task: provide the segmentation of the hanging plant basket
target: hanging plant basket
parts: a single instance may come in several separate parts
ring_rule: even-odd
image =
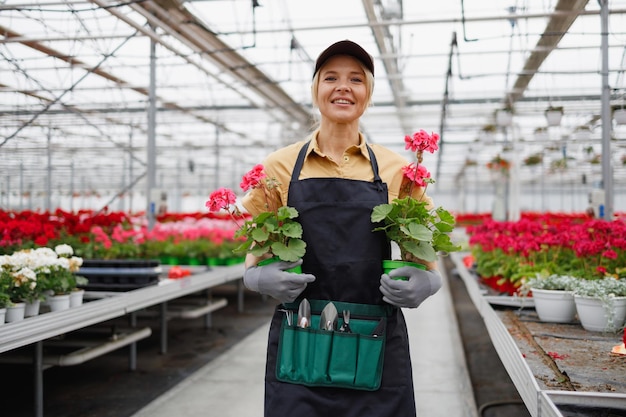
[[[503,127],[510,126],[512,125],[513,115],[512,111],[508,109],[501,109],[496,111],[496,124]]]
[[[563,108],[561,107],[549,107],[545,112],[545,116],[549,127],[550,126],[560,126],[563,115]]]
[[[613,114],[613,118],[618,125],[622,125],[626,124],[626,108],[622,108],[614,110]]]
[[[533,166],[541,164],[543,160],[543,155],[539,153],[535,154],[533,154],[524,159],[524,165],[529,166]]]

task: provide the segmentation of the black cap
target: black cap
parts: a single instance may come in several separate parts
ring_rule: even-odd
[[[315,67],[314,76],[327,60],[336,55],[348,55],[353,57],[360,61],[373,75],[374,73],[374,65],[372,57],[359,45],[349,40],[343,40],[333,44],[324,50],[317,59]]]

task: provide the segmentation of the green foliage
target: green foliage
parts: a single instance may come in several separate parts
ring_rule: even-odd
[[[451,214],[441,207],[434,209],[427,209],[425,201],[419,201],[410,197],[399,199],[394,199],[392,203],[378,205],[372,210],[371,219],[373,223],[382,225],[374,228],[373,231],[384,231],[389,240],[396,242],[402,251],[407,252],[419,259],[430,262],[437,261],[437,252],[448,252],[459,251],[461,247],[453,244],[448,234],[454,230],[455,220]]]
[[[606,301],[616,297],[626,297],[626,279],[617,279],[610,277],[592,280],[579,280],[574,289],[575,294],[581,296],[598,298],[604,301]]]
[[[298,216],[297,209],[283,205],[275,212],[263,212],[246,221],[235,234],[235,238],[245,237],[247,239],[234,250],[237,254],[249,252],[258,257],[271,254],[284,261],[293,262],[303,257],[306,250],[306,244],[302,239],[302,226],[295,220]]]
[[[537,276],[527,281],[524,285],[526,288],[533,289],[552,290],[569,291],[573,291],[576,287],[581,279],[579,278],[567,275],[557,275],[553,274],[546,276],[537,273]]]
[[[10,276],[6,272],[5,274],[4,268],[0,268],[0,308],[4,308],[12,305],[9,293],[11,282]]]

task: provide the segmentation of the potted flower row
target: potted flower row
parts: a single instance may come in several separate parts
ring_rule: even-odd
[[[525,292],[531,291],[539,319],[546,322],[569,323],[575,320],[576,314],[585,330],[598,332],[609,331],[615,332],[623,328],[626,317],[626,278],[618,279],[611,277],[590,280],[564,275],[555,275],[544,277],[538,275],[524,284]]]
[[[0,256],[0,309],[4,309],[4,315],[0,315],[0,323],[19,321],[25,318],[39,314],[40,303],[44,301],[51,311],[61,310],[82,304],[82,296],[85,291],[78,287],[84,285],[88,282],[84,277],[75,275],[82,263],[82,258],[73,256],[73,248],[68,245],[58,245],[53,249],[44,247],[35,249],[26,249],[14,252],[13,254]]]

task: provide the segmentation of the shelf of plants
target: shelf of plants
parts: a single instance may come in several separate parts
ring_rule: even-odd
[[[21,347],[43,342],[54,337],[82,329],[156,305],[164,306],[166,302],[204,291],[213,287],[241,279],[243,272],[243,264],[230,266],[218,267],[202,273],[162,280],[157,284],[126,292],[118,292],[113,296],[109,296],[85,303],[77,307],[38,315],[0,326],[0,353],[12,351]],[[43,393],[43,371],[47,366],[62,365],[62,362],[49,362],[44,359],[42,349],[36,348],[36,357],[32,359],[35,370],[35,377],[36,410],[42,411]],[[98,348],[93,355],[104,354],[115,348],[123,347],[122,343],[112,344],[108,343]],[[225,306],[224,302],[203,305],[200,314],[207,314],[216,309]],[[167,327],[165,323],[167,317],[161,317],[162,351],[167,351],[165,346]],[[136,332],[135,338],[148,337],[150,328]],[[67,356],[68,366],[80,363],[81,358],[77,361],[73,357]],[[87,360],[92,358],[91,353],[86,353],[83,357]]]
[[[469,253],[453,253],[451,257],[458,273],[464,282],[471,299],[483,318],[495,348],[526,406],[532,416],[564,417],[569,412],[583,412],[588,416],[603,415],[594,413],[611,410],[622,416],[626,411],[626,382],[623,377],[626,367],[626,357],[611,354],[613,346],[621,342],[622,336],[619,332],[593,332],[585,330],[579,322],[563,323],[550,323],[539,320],[533,307],[523,304],[518,307],[492,304],[486,294],[493,293],[493,288],[487,287],[471,265]],[[504,293],[502,298],[515,298]]]

